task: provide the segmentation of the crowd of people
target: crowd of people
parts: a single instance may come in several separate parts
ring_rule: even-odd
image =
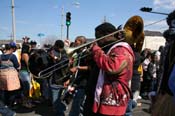
[[[165,111],[161,106],[158,98],[163,99],[162,101],[166,101],[166,98],[172,98],[175,92],[174,83],[174,54],[173,50],[174,46],[174,37],[175,33],[174,30],[175,11],[168,15],[167,21],[170,28],[163,33],[166,40],[166,46],[161,46],[159,50],[144,49],[141,52],[140,45],[145,38],[139,39],[141,38],[139,34],[143,35],[143,25],[138,24],[143,23],[143,21],[140,16],[134,16],[134,22],[128,22],[130,23],[134,23],[137,28],[138,25],[141,33],[136,33],[139,35],[134,35],[136,30],[132,30],[134,34],[131,38],[127,33],[122,32],[111,35],[108,35],[119,30],[119,29],[110,23],[106,22],[99,25],[95,28],[95,39],[104,38],[89,45],[78,48],[73,53],[67,54],[64,41],[60,40],[55,41],[54,45],[48,46],[42,51],[37,49],[35,41],[30,41],[30,37],[24,37],[20,54],[19,56],[13,55],[17,48],[16,44],[13,42],[6,44],[0,56],[0,113],[4,116],[14,116],[17,114],[12,110],[15,106],[19,105],[29,109],[35,107],[39,101],[39,103],[47,101],[47,104],[51,105],[55,116],[65,116],[66,107],[71,104],[69,116],[132,116],[133,109],[139,104],[138,101],[139,98],[147,99],[151,100],[150,112],[155,116],[164,116],[171,110]],[[86,36],[77,36],[70,46],[75,48],[86,43]],[[40,84],[40,91],[41,95],[32,97],[31,93],[32,83],[33,80]],[[43,68],[50,68],[48,67],[55,66],[48,70],[50,72],[47,78],[43,77],[37,78],[39,72],[43,70]],[[4,71],[14,68],[19,75],[15,76],[15,72],[11,74]],[[165,113],[160,113],[160,109],[164,111]],[[170,108],[174,107],[173,102]],[[170,112],[168,116],[173,116]]]

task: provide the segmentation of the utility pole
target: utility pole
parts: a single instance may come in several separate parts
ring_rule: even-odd
[[[64,17],[64,7],[62,7],[61,12],[61,40],[63,40],[63,31],[64,23],[63,25]]]
[[[16,44],[16,31],[15,18],[15,13],[14,9],[15,5],[14,4],[14,0],[11,0],[11,4],[12,14],[12,39]]]

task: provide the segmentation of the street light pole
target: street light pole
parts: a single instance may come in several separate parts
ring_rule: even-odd
[[[61,40],[63,40],[62,36],[63,38],[63,30],[64,24],[63,26],[64,13],[64,7],[62,7],[61,12]]]
[[[12,12],[12,39],[16,44],[16,30],[15,19],[15,15],[14,6],[15,8],[14,4],[14,0],[11,0],[11,4]]]
[[[151,11],[150,13],[159,14],[164,15],[168,15],[168,13],[155,12]]]

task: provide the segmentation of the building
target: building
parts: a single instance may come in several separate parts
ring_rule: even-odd
[[[145,32],[145,36],[144,43],[142,49],[142,50],[146,48],[150,48],[152,50],[158,50],[160,46],[165,46],[165,43],[166,41],[161,32],[155,31],[146,31],[148,30],[144,31]]]
[[[142,49],[142,50],[146,48],[150,48],[152,50],[158,50],[160,46],[164,46],[165,44],[165,40],[161,32],[157,31],[150,31],[146,30],[145,32],[144,30],[145,36],[144,43]],[[12,40],[0,40],[0,50],[2,46],[3,45],[8,43]],[[16,40],[16,44],[17,42],[18,47],[22,47],[21,46],[23,42],[23,40]],[[93,38],[87,38],[87,43],[88,43],[94,40]]]

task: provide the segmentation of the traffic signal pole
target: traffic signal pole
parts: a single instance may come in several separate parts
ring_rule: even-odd
[[[69,25],[67,25],[67,36],[66,36],[69,41]]]
[[[168,15],[168,13],[155,12],[152,11],[148,13],[160,14],[163,15]]]

